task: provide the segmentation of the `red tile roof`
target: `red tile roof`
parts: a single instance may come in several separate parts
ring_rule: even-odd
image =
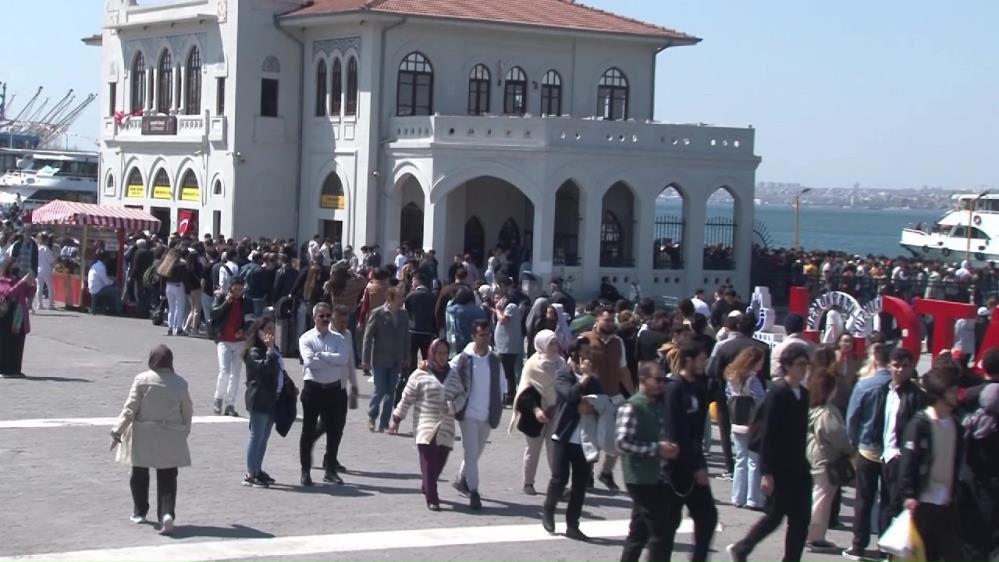
[[[701,41],[697,37],[663,27],[628,18],[577,3],[572,0],[314,0],[311,4],[286,15],[292,17],[358,12],[366,12],[396,14],[544,27],[651,37],[675,41],[682,44],[691,44]]]

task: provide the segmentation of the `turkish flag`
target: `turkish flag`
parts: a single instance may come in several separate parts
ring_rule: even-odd
[[[178,234],[183,237],[186,236],[191,236],[196,237],[198,234],[198,224],[196,211],[181,209],[178,212]]]

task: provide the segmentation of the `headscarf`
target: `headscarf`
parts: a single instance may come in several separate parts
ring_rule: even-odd
[[[148,364],[149,369],[154,371],[173,370],[173,352],[166,346],[161,344],[153,349],[150,353]]]
[[[443,382],[444,379],[450,371],[450,366],[446,359],[444,363],[437,363],[436,358],[436,351],[441,345],[448,349],[448,342],[444,339],[438,338],[433,341],[429,347],[427,364],[429,372]]]
[[[533,388],[540,396],[542,409],[548,412],[557,404],[557,394],[555,388],[555,378],[560,369],[564,368],[566,364],[564,359],[560,355],[552,356],[548,355],[545,351],[549,343],[557,338],[555,332],[548,330],[541,330],[534,339],[536,351],[524,364],[521,377],[514,400],[514,411],[509,428],[511,432],[516,426],[519,420],[520,414],[516,406],[521,394],[529,388]]]
[[[981,440],[987,438],[999,430],[999,383],[989,383],[983,390],[979,399],[980,408],[965,420],[965,426],[975,439]]]
[[[550,302],[548,298],[544,297],[538,297],[534,302],[526,318],[526,325],[530,330],[535,326],[535,322],[542,318],[544,318]]]
[[[553,360],[558,358],[557,354],[553,356],[548,353],[548,347],[550,346],[551,342],[557,340],[557,336],[555,332],[548,329],[538,331],[534,338],[534,345],[536,353],[543,355],[546,359]]]

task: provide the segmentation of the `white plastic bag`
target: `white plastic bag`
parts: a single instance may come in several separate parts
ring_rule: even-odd
[[[910,529],[913,523],[910,511],[905,508],[891,523],[888,528],[879,538],[878,545],[881,550],[897,557],[906,557],[909,553],[913,551],[914,547],[911,543],[911,534]]]

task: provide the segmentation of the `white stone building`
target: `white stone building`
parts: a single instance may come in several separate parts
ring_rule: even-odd
[[[101,39],[103,95],[102,202],[146,208],[177,230],[186,219],[197,219],[202,233],[308,238],[317,233],[356,247],[378,242],[389,256],[398,244],[436,249],[444,268],[454,254],[470,252],[478,258],[500,245],[529,256],[533,271],[543,277],[564,276],[578,295],[593,294],[604,277],[623,290],[638,280],[645,294],[685,295],[729,280],[748,294],[756,166],[753,129],[654,123],[656,57],[667,48],[697,44],[696,37],[561,0],[190,0],[144,5],[133,0],[108,0]],[[721,188],[734,199],[732,217],[706,230],[708,198]],[[656,201],[667,188],[674,188],[682,200],[682,216],[666,220]]]

